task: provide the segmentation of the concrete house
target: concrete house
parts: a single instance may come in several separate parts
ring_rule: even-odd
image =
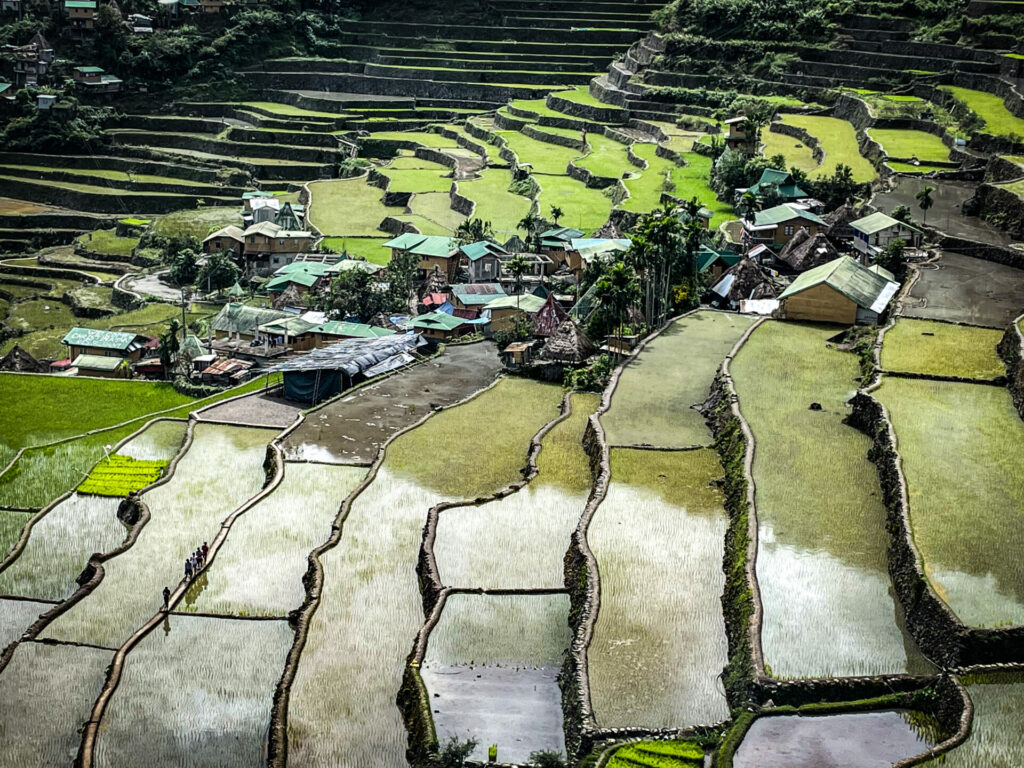
[[[761,243],[777,251],[788,243],[801,227],[806,229],[811,236],[827,228],[826,222],[814,213],[792,204],[783,204],[756,213],[753,221],[743,221],[743,245],[749,249]]]
[[[491,313],[491,332],[511,331],[515,326],[518,314],[520,322],[533,320],[545,305],[547,300],[532,294],[524,294],[522,295],[502,296],[487,303],[483,308]]]
[[[299,254],[311,250],[313,239],[312,233],[304,230],[286,230],[270,221],[252,225],[243,231],[243,257],[246,263],[246,269],[252,272],[267,272],[289,263]]]
[[[459,247],[463,260],[463,264],[467,270],[469,282],[476,283],[495,281],[499,280],[501,276],[501,257],[509,255],[507,251],[500,245],[486,241],[482,241],[465,245]]]
[[[908,247],[920,247],[923,232],[911,225],[895,219],[881,212],[877,212],[865,217],[854,220],[849,225],[853,232],[853,244],[855,249],[870,260],[885,250],[895,239],[902,239]]]
[[[849,256],[844,256],[803,273],[779,296],[783,315],[788,319],[835,323],[850,325],[855,323],[876,324],[881,314],[899,289],[899,284],[893,281],[884,273],[865,267]]]
[[[557,266],[565,264],[567,260],[567,252],[571,250],[572,240],[584,238],[585,233],[577,229],[566,227],[555,227],[540,234],[540,252],[550,257]]]
[[[46,74],[51,64],[54,60],[54,50],[42,35],[37,32],[27,45],[21,46],[4,46],[4,51],[10,54],[14,65],[14,81],[16,85],[37,85]]]
[[[451,294],[450,301],[455,309],[482,309],[493,300],[507,296],[504,290],[498,283],[476,283],[474,284],[455,284],[451,286]]]
[[[115,76],[106,74],[102,68],[93,66],[80,66],[73,69],[73,78],[75,83],[88,93],[111,93],[120,91],[123,81]]]
[[[89,30],[93,29],[97,6],[96,0],[64,0],[64,5],[65,15],[71,27],[78,30]]]

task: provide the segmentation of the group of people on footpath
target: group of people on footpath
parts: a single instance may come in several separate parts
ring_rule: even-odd
[[[186,582],[190,582],[206,564],[209,550],[208,544],[204,541],[201,547],[199,547],[186,559],[184,569],[184,577]],[[169,609],[169,602],[171,591],[166,585],[163,591],[163,608],[165,611]]]

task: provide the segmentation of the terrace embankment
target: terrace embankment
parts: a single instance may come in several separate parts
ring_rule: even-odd
[[[999,353],[1005,365],[1008,379],[1008,388],[1015,406],[1022,419],[1024,419],[1024,334],[1021,330],[1021,325],[1024,321],[1024,316],[1019,316],[1007,328],[998,346]]]

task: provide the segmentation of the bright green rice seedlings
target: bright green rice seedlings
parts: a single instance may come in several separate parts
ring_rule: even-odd
[[[1017,671],[982,675],[970,675],[963,678],[974,706],[971,734],[966,742],[939,759],[927,764],[949,768],[976,768],[983,765],[992,768],[1012,768],[1020,764],[1021,757],[1024,753],[1024,731],[1020,726],[1020,714],[1024,707],[1024,677]]]
[[[448,192],[437,192],[433,193],[416,193],[409,202],[409,208],[415,215],[432,222],[443,229],[448,233],[454,234],[460,224],[465,220],[465,216],[451,208],[451,199]]]
[[[228,225],[241,225],[243,221],[239,207],[204,207],[188,210],[183,210],[159,217],[154,226],[156,232],[164,236],[189,235],[202,240],[212,232]]]
[[[996,351],[1003,332],[997,330],[907,318],[900,318],[894,327],[885,334],[881,361],[883,370],[969,378],[989,379],[1005,374],[1005,368]]]
[[[383,190],[368,185],[363,177],[312,182],[309,186],[312,198],[309,214],[310,221],[322,234],[332,236],[351,236],[372,237],[380,234],[379,225],[387,216],[402,212],[401,208],[388,208],[381,202]]]
[[[503,241],[516,234],[518,223],[530,210],[532,202],[529,198],[508,191],[513,180],[510,170],[495,168],[488,168],[481,171],[479,179],[458,182],[458,191],[464,196],[474,201],[475,205],[473,216],[491,222],[492,228],[496,237]]]
[[[1024,506],[1024,427],[1005,388],[985,385],[887,378],[876,395],[889,411],[895,429],[910,496],[910,517],[914,540],[924,562],[926,573],[933,587],[964,623],[981,627],[1024,624],[1024,564],[1018,554],[1024,541],[1019,512]]]
[[[718,677],[727,660],[727,645],[720,601],[725,580],[721,568],[727,519],[719,490],[713,484],[723,474],[714,449],[664,453],[614,448],[611,454],[611,482],[607,497],[598,508],[588,530],[588,540],[598,563],[601,581],[601,604],[588,656],[591,697],[597,723],[602,727],[675,727],[720,721],[728,717],[728,709]]]
[[[860,154],[856,133],[852,124],[839,118],[796,114],[786,114],[782,116],[782,123],[802,128],[817,139],[825,154],[822,164],[810,174],[814,178],[820,178],[832,175],[839,164],[845,164],[851,167],[855,181],[866,182],[876,178],[877,172],[870,162]]]
[[[648,212],[658,207],[662,192],[666,192],[678,198],[689,200],[696,196],[700,204],[715,213],[710,225],[715,228],[724,221],[736,218],[730,205],[719,201],[709,186],[711,159],[696,153],[683,153],[684,164],[680,165],[656,155],[656,144],[637,143],[633,145],[633,152],[648,163],[647,170],[637,171],[638,175],[623,181],[631,196],[620,205],[624,209],[637,212]]]
[[[456,141],[438,133],[426,132],[409,132],[393,131],[391,132],[375,132],[372,136],[372,140],[396,140],[416,143],[426,147],[441,149],[448,148],[455,148],[459,146]]]
[[[1007,108],[1002,98],[998,94],[952,86],[940,86],[940,89],[948,92],[955,98],[965,103],[969,109],[978,115],[985,123],[984,131],[997,136],[1024,136],[1024,120],[1010,112]]]
[[[110,551],[124,542],[128,529],[116,516],[120,499],[100,496],[83,496],[75,494],[59,504],[33,525],[27,545],[15,561],[0,573],[0,593],[47,600],[62,600],[70,596],[79,586],[76,581],[93,553]]]
[[[0,736],[5,764],[22,766],[53,766],[74,764],[81,742],[80,727],[89,719],[95,700],[99,695],[106,678],[106,669],[112,658],[112,652],[94,648],[26,642],[19,645],[9,665],[0,676]]]
[[[283,482],[273,493],[236,520],[228,538],[202,581],[189,590],[178,610],[246,616],[283,616],[300,606],[305,596],[302,578],[308,568],[308,553],[329,538],[331,526],[344,499],[365,476],[366,468],[317,464],[287,463]]]
[[[592,480],[588,458],[582,446],[582,437],[589,414],[597,408],[600,398],[596,395],[573,395],[571,416],[553,427],[544,438],[538,464],[539,474],[528,486],[509,496],[477,506],[454,507],[440,512],[434,549],[442,583],[448,586],[483,588],[559,588],[563,585],[562,563],[572,532],[578,524],[589,494]]]
[[[536,139],[515,131],[502,131],[498,134],[506,140],[506,146],[516,154],[520,165],[529,165],[534,173],[549,175],[566,175],[569,162],[581,157],[583,153],[576,149]]]
[[[910,638],[901,630],[886,563],[885,513],[876,469],[867,457],[872,440],[842,421],[848,411],[844,404],[855,391],[859,365],[855,355],[830,348],[825,342],[838,328],[770,321],[756,329],[731,365],[741,409],[754,434],[756,445],[753,464],[759,532],[757,573],[764,610],[762,641],[766,662],[778,677],[897,673],[929,670]],[[811,403],[820,403],[822,410],[810,410]]]
[[[588,153],[585,157],[577,160],[575,164],[588,170],[598,176],[620,178],[623,174],[632,172],[636,169],[628,159],[626,145],[596,133],[587,133]],[[579,136],[578,132],[573,131],[574,135]]]
[[[909,130],[872,128],[868,130],[869,136],[878,142],[889,157],[907,159],[915,156],[922,163],[948,160],[950,151],[939,136],[919,130]]]
[[[172,616],[147,636],[128,656],[120,684],[107,708],[96,746],[95,763],[98,768],[126,764],[207,766],[222,768],[250,766],[260,763],[274,691],[293,639],[293,631],[285,621],[254,622],[196,617]],[[159,720],[160,728],[153,728],[154,720]]]
[[[522,763],[535,750],[565,751],[558,672],[571,639],[568,624],[569,601],[567,595],[454,595],[447,597],[440,620],[431,633],[421,675],[431,696],[435,728],[442,743],[452,736],[477,739],[473,759],[486,760],[488,745],[497,744],[500,761]]]
[[[794,137],[781,133],[763,129],[761,136],[763,145],[762,154],[766,157],[772,157],[781,153],[786,159],[786,169],[794,167],[807,173],[815,172],[820,165],[814,156],[812,149]]]
[[[22,600],[0,599],[0,651],[12,642],[18,640],[39,616],[52,608],[52,604]],[[0,676],[1,681],[5,676]]]
[[[89,475],[78,487],[78,493],[114,497],[125,497],[144,488],[159,479],[167,465],[165,460],[148,461],[135,459],[127,456],[114,455],[102,460],[94,466]]]
[[[606,764],[606,768],[701,768],[704,764],[704,750],[699,745],[685,741],[650,741],[625,745],[614,752]]]
[[[752,322],[751,317],[710,311],[702,311],[676,321],[651,342],[625,369],[613,394],[611,408],[601,419],[609,444],[619,446],[646,444],[667,447],[710,444],[711,438],[702,415],[693,407],[707,399],[715,373],[729,352]]]
[[[182,578],[185,559],[204,541],[212,541],[222,522],[235,509],[259,491],[265,479],[263,468],[267,443],[274,437],[275,431],[206,424],[198,424],[192,445],[177,465],[175,473],[168,482],[149,491],[141,496],[153,515],[132,548],[105,564],[106,577],[88,599],[78,604],[48,627],[45,634],[51,638],[118,647],[160,607],[163,586],[175,587]]]
[[[571,226],[588,233],[596,231],[608,220],[612,206],[612,201],[606,190],[594,189],[568,176],[542,176],[534,177],[540,187],[538,199],[540,210],[544,215],[548,215],[552,206],[560,207],[565,213],[559,221],[560,226]]]
[[[371,262],[385,266],[389,263],[391,256],[391,251],[382,247],[387,238],[335,237],[327,237],[322,240],[320,244],[336,253],[347,253],[354,257],[361,257]]]
[[[525,466],[530,439],[545,424],[557,417],[562,394],[561,387],[518,378],[506,378],[483,394],[458,407],[443,411],[430,419],[428,427],[412,431],[393,443],[388,450],[387,465],[394,474],[406,475],[440,494],[469,499],[493,492],[522,478],[521,471]],[[455,471],[456,467],[471,468],[471,471]]]
[[[115,228],[108,230],[98,230],[81,236],[76,240],[81,246],[89,251],[105,255],[126,256],[130,255],[139,242],[139,237],[117,237]]]
[[[68,306],[55,299],[36,299],[18,302],[12,305],[8,313],[5,323],[8,327],[26,332],[54,327],[69,328],[76,322]]]

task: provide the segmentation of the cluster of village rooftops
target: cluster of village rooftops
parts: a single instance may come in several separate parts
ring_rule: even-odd
[[[259,190],[243,195],[243,226],[226,226],[210,234],[202,244],[206,254],[228,252],[244,272],[249,289],[236,284],[226,291],[227,302],[211,321],[206,339],[189,334],[178,353],[192,379],[215,385],[233,385],[267,369],[284,371],[287,379],[316,375],[336,390],[418,359],[422,347],[467,337],[494,338],[521,326],[529,328],[533,338],[508,344],[501,354],[508,365],[582,365],[597,351],[626,352],[631,341],[617,338],[596,346],[583,330],[599,303],[594,286],[583,292],[564,291],[566,286],[579,285],[589,264],[620,258],[632,241],[609,223],[593,236],[572,227],[553,227],[532,238],[531,249],[518,235],[503,244],[486,240],[464,244],[450,237],[403,233],[381,245],[395,256],[413,256],[418,283],[406,314],[378,315],[367,323],[308,310],[336,276],[348,270],[362,270],[383,285],[388,281],[388,268],[363,259],[316,251],[317,235],[304,226],[305,207]],[[718,251],[707,237],[699,249],[697,270],[708,278],[704,302],[719,308],[795,319],[847,324],[876,322],[899,288],[892,275],[872,262],[897,238],[912,252],[922,244],[920,229],[879,212],[859,216],[850,205],[823,216],[821,204],[803,192],[786,172],[767,168],[758,184],[736,195],[757,196],[768,184],[784,201],[744,219],[741,247]],[[139,334],[74,328],[62,339],[69,353],[50,367],[55,372],[108,377],[165,377],[158,339]],[[513,278],[506,267],[514,257],[526,262],[526,272]],[[697,218],[707,227],[711,215],[702,209]],[[314,398],[326,397],[326,390],[317,385]],[[690,219],[682,208],[676,215]]]

